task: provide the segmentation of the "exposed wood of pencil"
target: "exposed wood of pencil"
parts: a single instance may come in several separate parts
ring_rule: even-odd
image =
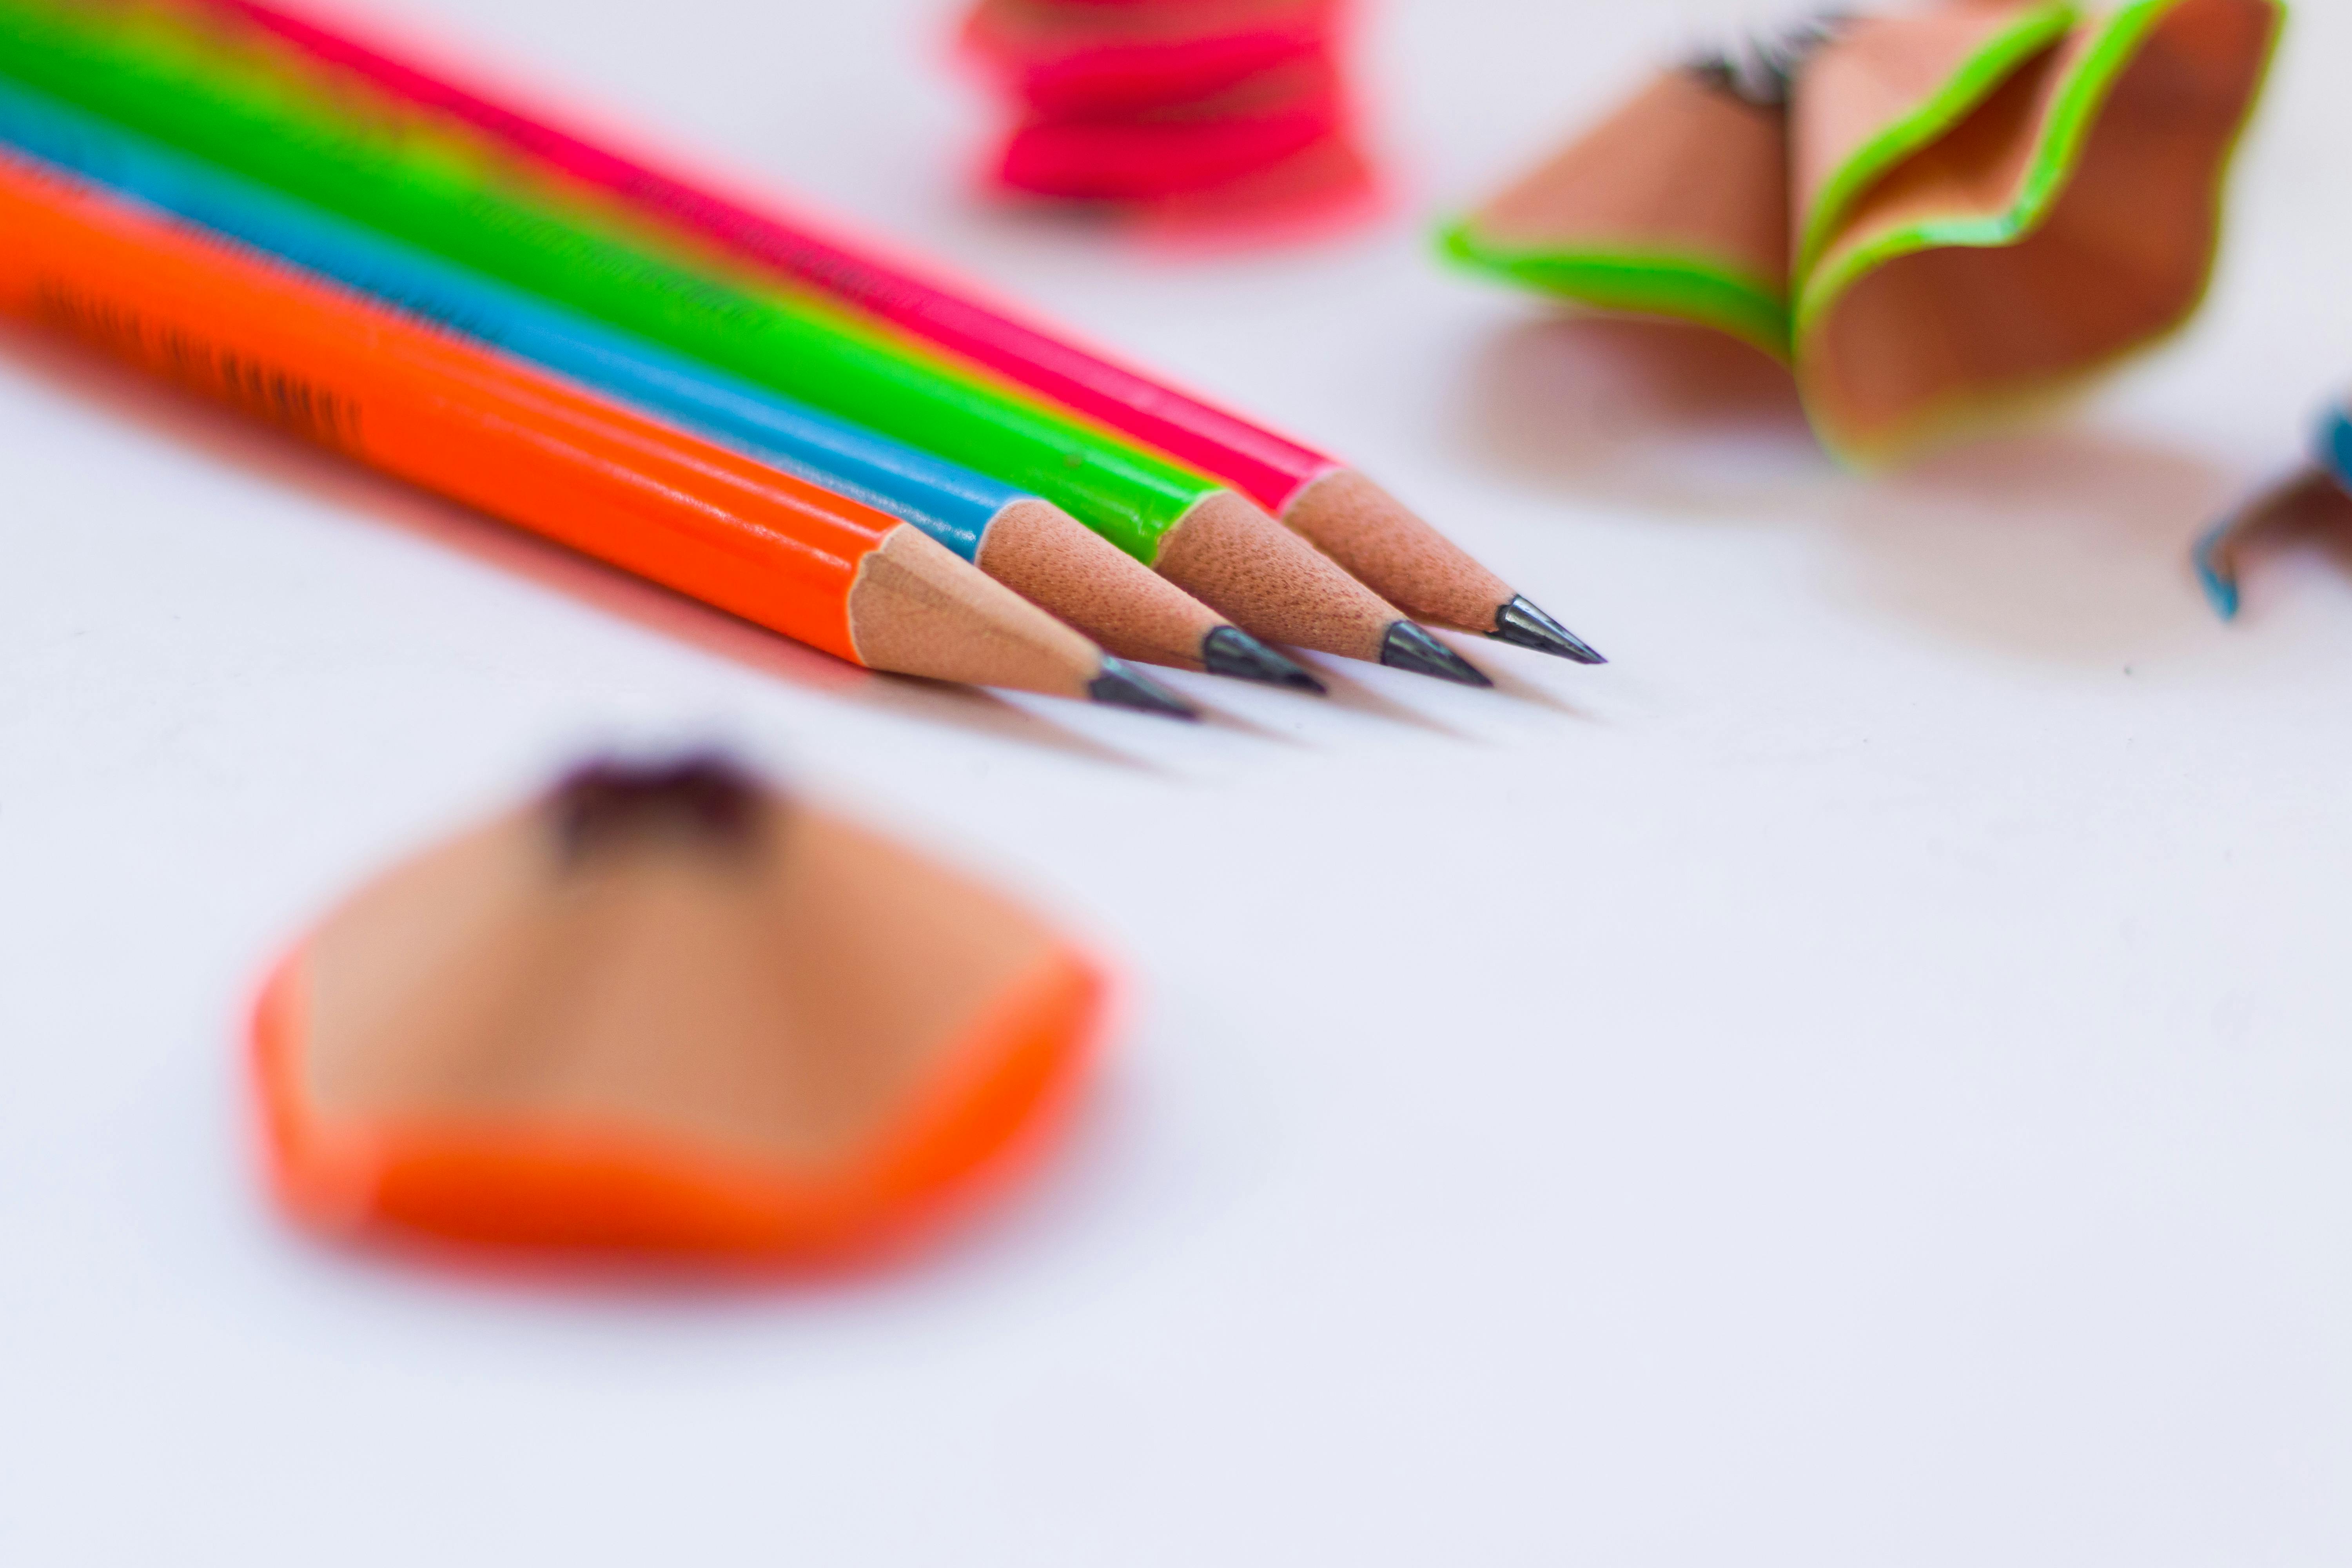
[[[1517,592],[1379,486],[1354,469],[1337,469],[1311,482],[1285,510],[1282,520],[1343,566],[1348,572],[1412,618],[1458,630],[1493,636],[1500,610],[1518,596]]]
[[[1155,567],[1188,592],[1232,617],[1244,630],[1268,640],[1381,663],[1389,629],[1407,617],[1300,537],[1234,491],[1220,490],[1197,502],[1165,536]]]
[[[976,560],[984,572],[1085,632],[1118,657],[1199,670],[1205,666],[1202,645],[1228,620],[1048,501],[1027,498],[1004,506],[987,528]]]
[[[1920,249],[1863,275],[1823,315],[1801,353],[1801,369],[1816,418],[1856,443],[1889,439],[1981,400],[2065,382],[2170,328],[2193,308],[2204,287],[2219,232],[2221,174],[2257,87],[2279,14],[2269,0],[2182,0],[2159,21],[2112,88],[2069,182],[2040,226],[2013,246]],[[2100,29],[2087,25],[2063,46],[2024,68],[1953,132],[1898,167],[1860,204],[1826,254],[1825,264],[1885,235],[1929,222],[1998,216],[2018,205],[2065,75],[2095,43]]]
[[[1664,72],[1617,111],[1485,205],[1473,217],[1474,230],[1487,243],[1516,249],[1603,247],[1636,253],[1687,256],[1724,264],[1764,282],[1785,286],[1790,245],[1785,115],[1714,89],[1686,70]]]
[[[1104,672],[1103,649],[973,567],[911,524],[900,524],[864,558],[849,596],[850,633],[860,658],[870,667],[979,685],[992,685],[1082,699],[1091,698]]]

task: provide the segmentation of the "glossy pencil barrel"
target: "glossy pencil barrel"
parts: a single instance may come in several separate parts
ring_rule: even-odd
[[[212,48],[154,13],[95,14],[9,0],[0,5],[0,72],[301,199],[469,267],[1055,501],[1147,564],[1155,563],[1162,538],[1196,503],[1220,491],[1215,482],[887,337],[881,331],[812,302],[753,290],[673,262],[599,219],[418,128],[352,112],[282,71]]]
[[[586,184],[632,203],[709,242],[825,292],[1218,478],[1278,514],[1314,479],[1342,466],[1337,459],[1039,329],[826,237],[802,222],[751,209],[639,160],[581,138],[297,14],[248,0],[197,0],[215,11],[234,16],[327,64],[360,75],[392,95],[455,118]]]
[[[673,354],[268,190],[37,93],[0,81],[0,141],[63,169],[604,392],[740,445],[772,466],[913,522],[966,560],[972,559],[992,520],[1025,492],[745,385]]]

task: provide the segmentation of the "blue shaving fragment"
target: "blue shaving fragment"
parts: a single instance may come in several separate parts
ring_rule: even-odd
[[[2222,621],[2235,620],[2241,609],[2241,592],[2233,566],[2226,553],[2226,547],[2242,514],[2234,514],[2202,535],[2192,551],[2192,561],[2200,584],[2210,604]]]

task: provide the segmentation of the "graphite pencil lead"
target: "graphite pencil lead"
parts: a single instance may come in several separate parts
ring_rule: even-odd
[[[1325,695],[1328,689],[1307,669],[1235,626],[1220,626],[1207,635],[1201,643],[1201,655],[1206,669],[1211,673]]]
[[[1591,666],[1607,664],[1606,658],[1521,595],[1497,610],[1494,628],[1486,635],[1493,639]]]
[[[1087,688],[1088,696],[1096,701],[1190,721],[1199,720],[1199,710],[1156,685],[1121,660],[1106,654],[1101,660],[1098,673]]]
[[[1489,678],[1423,627],[1409,620],[1401,620],[1391,625],[1383,641],[1381,664],[1474,687],[1486,688],[1494,685]]]

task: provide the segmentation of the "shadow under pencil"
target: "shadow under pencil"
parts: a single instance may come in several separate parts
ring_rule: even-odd
[[[1456,741],[1484,744],[1480,738],[1378,691],[1339,666],[1339,661],[1324,656],[1310,656],[1315,675],[1327,686],[1328,703],[1341,710],[1383,719]]]
[[[1496,693],[1510,700],[1548,710],[1568,719],[1587,723],[1606,723],[1602,716],[1548,688],[1530,681],[1510,668],[1503,658],[1490,656],[1481,658],[1480,667],[1487,675]]]

